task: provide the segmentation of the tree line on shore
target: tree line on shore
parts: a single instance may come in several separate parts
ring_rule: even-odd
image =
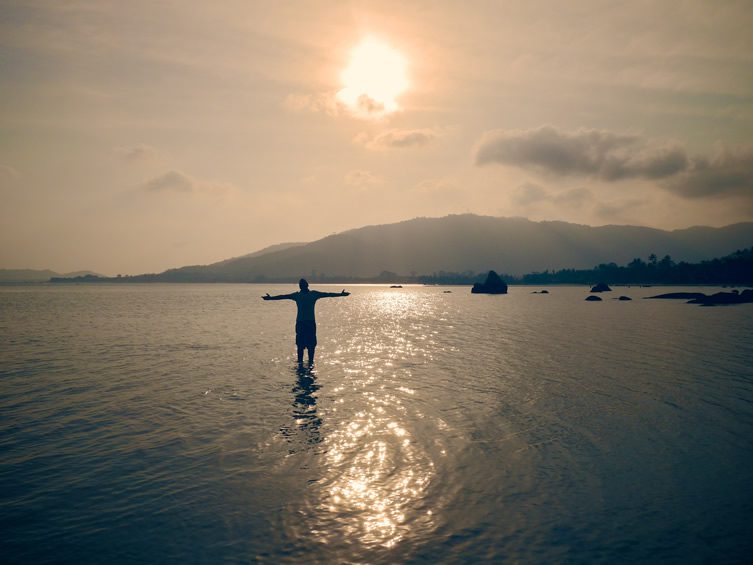
[[[718,284],[753,284],[753,247],[737,251],[727,256],[696,263],[679,262],[675,263],[668,254],[661,259],[652,253],[646,262],[637,257],[625,266],[619,266],[615,263],[601,264],[591,269],[567,269],[527,274],[517,280],[523,284],[590,284],[597,281],[602,281],[612,284],[691,284],[695,285]]]
[[[753,284],[753,247],[737,251],[727,256],[697,263],[675,262],[668,254],[660,259],[653,253],[645,260],[637,257],[624,266],[613,263],[600,264],[591,269],[565,269],[530,273],[522,276],[502,275],[503,280],[511,284],[537,285],[554,284],[591,284],[601,281],[611,284],[651,284],[706,285],[714,284],[745,285]],[[308,278],[311,283],[406,283],[436,285],[469,285],[484,281],[488,271],[480,272],[466,271],[461,273],[440,271],[425,275],[414,274],[406,275],[384,271],[375,277],[355,277],[312,272]],[[167,273],[128,276],[106,277],[91,275],[72,277],[54,277],[49,280],[56,283],[85,282],[217,282],[280,283],[295,282],[299,279],[258,276],[247,279],[241,277],[230,280],[207,277],[200,278],[163,276]]]

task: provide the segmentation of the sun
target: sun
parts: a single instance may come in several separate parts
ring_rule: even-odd
[[[386,43],[373,37],[366,37],[352,50],[348,66],[342,71],[341,78],[343,87],[337,94],[337,99],[345,105],[354,115],[365,118],[379,118],[399,110],[397,99],[409,86],[407,70],[407,62],[403,55]]]

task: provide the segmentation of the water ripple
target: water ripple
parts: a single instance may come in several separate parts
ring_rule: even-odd
[[[753,325],[748,308],[704,309],[660,301],[584,303],[585,288],[557,288],[542,297],[512,286],[509,296],[476,296],[429,287],[356,287],[348,300],[323,301],[318,308],[320,345],[314,369],[293,365],[293,307],[261,302],[262,289],[251,285],[84,285],[72,287],[38,286],[0,289],[0,406],[3,424],[0,430],[0,542],[11,562],[153,561],[156,554],[166,561],[359,562],[501,562],[741,560],[753,550],[749,523],[753,412]],[[636,298],[654,289],[625,289]]]

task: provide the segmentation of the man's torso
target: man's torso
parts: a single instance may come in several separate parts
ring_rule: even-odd
[[[317,291],[302,292],[300,291],[295,294],[294,302],[295,300],[297,307],[297,321],[315,321],[315,303],[320,297],[320,293]]]

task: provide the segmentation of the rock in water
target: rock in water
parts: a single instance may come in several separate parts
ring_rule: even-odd
[[[736,290],[729,292],[719,292],[709,296],[705,296],[691,300],[687,303],[692,304],[700,304],[705,306],[724,305],[747,303],[753,302],[753,290],[747,289],[740,293]]]
[[[674,292],[672,293],[668,293],[647,297],[647,299],[682,299],[684,300],[701,299],[707,296],[703,293],[697,292]]]
[[[629,297],[624,295],[617,298],[617,300],[622,301],[628,301],[633,300]]]
[[[688,304],[698,304],[706,306],[738,304],[745,303],[753,303],[753,289],[746,289],[741,292],[734,290],[731,292],[721,292],[711,295],[705,295],[704,293],[692,292],[682,292],[670,293],[647,297],[653,299],[681,299],[688,300]]]
[[[500,294],[506,294],[508,289],[507,285],[499,276],[495,271],[490,270],[484,283],[475,283],[470,291],[473,293]]]
[[[587,296],[585,299],[585,301],[602,301],[602,298],[598,296]]]
[[[607,284],[603,282],[599,282],[599,283],[592,287],[590,291],[590,292],[594,293],[601,292],[609,292],[612,290]]]

